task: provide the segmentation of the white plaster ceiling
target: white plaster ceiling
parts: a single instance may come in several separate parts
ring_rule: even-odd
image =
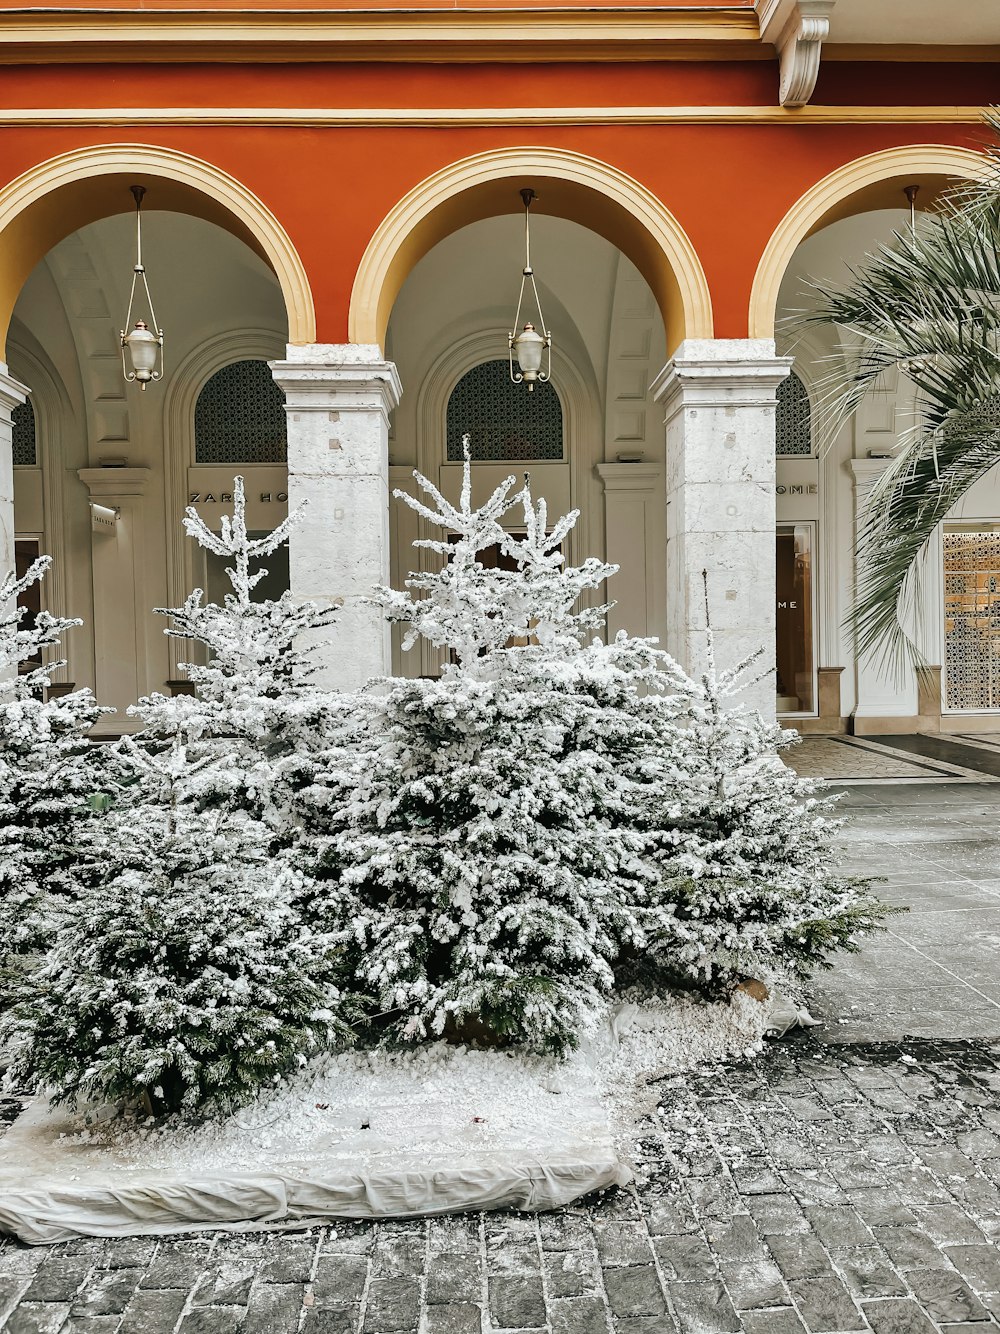
[[[830,43],[872,44],[895,43],[910,44],[970,45],[1000,43],[1000,0],[836,0],[831,19]]]

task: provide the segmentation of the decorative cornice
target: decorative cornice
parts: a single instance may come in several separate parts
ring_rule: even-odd
[[[761,39],[774,45],[778,52],[780,69],[779,84],[779,102],[786,107],[800,107],[809,102],[815,89],[819,71],[822,46],[830,32],[830,16],[837,0],[755,0],[760,26]]]
[[[982,106],[928,105],[811,105],[798,108],[775,106],[599,106],[505,107],[326,108],[322,107],[163,107],[0,108],[0,128],[118,127],[182,125],[310,128],[487,127],[498,125],[529,126],[713,124],[767,125],[784,124],[979,124],[983,118]]]
[[[672,59],[764,58],[754,11],[737,5],[696,8],[573,9],[536,7],[482,10],[474,9],[283,11],[155,10],[0,12],[0,63],[164,61],[410,61],[426,59],[478,62],[497,59],[519,63]]]

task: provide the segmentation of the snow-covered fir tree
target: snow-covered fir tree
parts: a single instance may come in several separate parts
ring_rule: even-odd
[[[738,700],[758,671],[762,649],[727,671],[716,667],[711,626],[708,622],[705,671],[694,677],[670,663],[670,687],[683,727],[677,734],[668,785],[651,788],[654,803],[649,817],[653,854],[663,876],[649,912],[649,955],[682,983],[717,990],[741,978],[804,977],[840,949],[855,950],[859,936],[878,929],[891,910],[872,894],[870,882],[836,873],[834,798],[817,796],[818,784],[799,777],[779,753],[797,740]]]
[[[366,748],[357,752],[348,789],[313,788],[313,820],[326,828],[324,871],[356,895],[353,911],[358,981],[405,1036],[483,1030],[540,1050],[560,1051],[574,1044],[613,984],[612,962],[625,943],[638,942],[637,917],[650,871],[633,815],[632,756],[650,722],[636,706],[636,666],[624,649],[583,648],[581,637],[601,624],[604,608],[576,608],[582,595],[598,591],[615,568],[595,560],[567,569],[560,549],[576,519],[573,513],[548,530],[545,506],[509,478],[480,508],[472,507],[468,453],[460,501],[454,506],[425,477],[415,476],[429,503],[395,493],[446,535],[421,542],[441,558],[440,569],[410,576],[407,593],[382,588],[378,596],[391,621],[404,624],[407,647],[422,637],[451,657],[439,680],[394,680],[387,683]],[[503,524],[516,511],[525,535],[515,538]],[[511,569],[482,558],[499,547]]]
[[[43,948],[49,932],[52,899],[67,891],[67,876],[74,864],[90,855],[88,844],[94,812],[88,796],[99,785],[94,750],[86,734],[104,711],[87,689],[45,700],[51,674],[65,663],[43,660],[45,651],[58,645],[66,632],[82,623],[40,612],[31,623],[18,599],[42,579],[51,562],[48,556],[36,560],[20,579],[11,573],[0,582],[0,992],[25,955]]]
[[[202,647],[205,662],[180,664],[197,691],[194,696],[150,695],[129,710],[143,721],[142,739],[155,745],[181,735],[191,756],[215,755],[226,762],[191,770],[185,796],[203,806],[247,811],[264,820],[278,843],[288,836],[294,822],[290,806],[295,787],[311,778],[310,755],[349,722],[358,708],[354,701],[315,685],[315,655],[336,619],[336,608],[295,599],[289,590],[277,598],[255,599],[254,591],[267,575],[266,561],[283,545],[302,514],[301,506],[269,533],[255,538],[247,532],[244,479],[236,476],[233,488],[233,514],[221,516],[220,531],[215,533],[192,506],[183,520],[186,533],[208,552],[225,559],[231,589],[220,603],[206,602],[203,590],[194,589],[180,608],[157,610],[172,620],[167,635]]]
[[[337,988],[343,969],[343,940],[304,926],[298,911],[299,873],[267,852],[268,831],[249,814],[224,810],[199,811],[187,798],[193,770],[208,770],[221,761],[206,754],[194,760],[179,736],[156,754],[133,742],[124,743],[121,758],[135,769],[139,800],[113,807],[106,817],[107,866],[99,884],[89,877],[60,908],[54,945],[43,965],[21,981],[0,1027],[15,1053],[9,1076],[17,1086],[47,1089],[55,1102],[139,1104],[149,1112],[224,1112],[280,1081],[320,1048],[350,1040],[355,1011]]]

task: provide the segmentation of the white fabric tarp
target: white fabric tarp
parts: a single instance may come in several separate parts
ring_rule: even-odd
[[[384,1218],[510,1207],[527,1210],[554,1210],[588,1193],[631,1179],[613,1147],[606,1111],[585,1063],[519,1062],[499,1053],[430,1051],[409,1059],[345,1056],[322,1064],[274,1099],[207,1126],[155,1126],[113,1116],[114,1109],[89,1109],[88,1118],[35,1100],[0,1141],[0,1228],[33,1245],[87,1236],[158,1235],[187,1231],[281,1228],[332,1218]]]

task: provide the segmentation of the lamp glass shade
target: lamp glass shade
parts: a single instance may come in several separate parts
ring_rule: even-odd
[[[157,338],[151,333],[143,321],[139,321],[134,328],[124,339],[136,378],[141,381],[149,381],[155,367],[159,343]]]
[[[529,322],[514,340],[514,349],[524,380],[531,381],[537,379],[542,363],[542,357],[545,341]]]

